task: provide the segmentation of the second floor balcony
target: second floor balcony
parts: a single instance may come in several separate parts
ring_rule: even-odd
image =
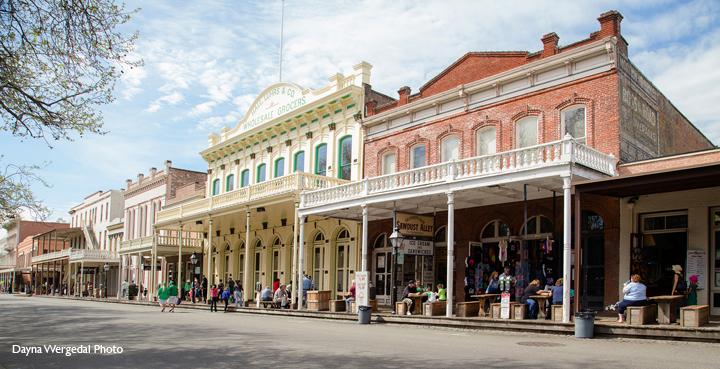
[[[70,263],[71,262],[119,262],[119,258],[118,253],[110,250],[90,249],[71,249],[69,256]]]
[[[181,238],[176,235],[153,235],[131,240],[123,241],[120,245],[119,254],[145,253],[150,252],[154,245],[161,254],[169,253],[170,254],[177,253],[181,242],[184,252],[194,252],[192,251],[202,252],[202,247],[205,241],[202,234],[198,232],[183,232],[184,236]]]
[[[164,209],[158,213],[156,225],[167,225],[175,222],[199,219],[213,212],[230,210],[256,204],[261,205],[266,201],[274,201],[285,198],[289,201],[294,201],[299,198],[299,194],[303,191],[330,188],[348,183],[348,180],[300,172],[237,189],[232,191],[206,198],[196,200],[174,206]]]

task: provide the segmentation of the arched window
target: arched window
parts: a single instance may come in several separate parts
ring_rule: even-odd
[[[243,251],[245,247],[245,243],[241,243],[238,249],[239,249],[238,256],[238,264],[237,283],[240,284],[244,283],[244,277],[245,267],[244,263],[245,261],[245,252]]]
[[[313,245],[312,268],[312,274],[314,283],[316,289],[322,289],[325,287],[323,279],[325,268],[324,260],[325,252],[325,238],[323,232],[319,232],[315,235]]]
[[[423,144],[419,144],[411,147],[411,169],[423,167],[427,165],[426,150],[426,146]]]
[[[377,249],[379,248],[383,248],[387,247],[387,234],[385,233],[381,233],[381,234],[377,236],[373,244],[373,248]]]
[[[573,105],[561,111],[561,119],[563,130],[562,129],[563,134],[561,135],[570,134],[573,138],[584,141],[586,135],[586,108],[582,105]]]
[[[220,191],[220,179],[214,179],[212,183],[212,195],[218,195]]]
[[[447,239],[446,226],[440,226],[435,233],[434,240],[436,242],[447,242]]]
[[[482,128],[481,128],[476,131],[476,154],[477,156],[493,154],[496,153],[496,127],[492,126],[487,126]]]
[[[305,170],[305,155],[304,151],[300,151],[294,154],[293,171],[296,172],[304,172]]]
[[[253,266],[254,274],[254,283],[256,289],[261,282],[260,275],[261,277],[261,261],[262,243],[259,239],[255,243],[255,258]]]
[[[274,177],[276,178],[281,177],[284,175],[285,163],[285,159],[282,157],[275,160]]]
[[[516,121],[516,148],[520,148],[532,146],[538,144],[538,116],[529,116]]]
[[[280,250],[281,246],[281,240],[277,236],[273,242],[272,253],[272,280],[280,279],[281,269],[281,254]]]
[[[338,178],[349,180],[351,179],[352,152],[352,136],[346,136],[341,138],[339,142],[338,161]]]
[[[234,190],[234,185],[235,181],[234,174],[231,174],[226,177],[225,190],[227,192]]]
[[[327,172],[327,144],[324,143],[317,146],[315,150],[315,174],[325,176]]]
[[[248,169],[246,169],[241,172],[241,180],[240,187],[246,187],[249,185],[250,181],[250,170]]]
[[[265,181],[266,179],[266,164],[262,164],[258,165],[256,175],[256,183],[260,183]]]
[[[389,153],[385,153],[382,157],[382,174],[391,174],[396,172],[396,154],[391,152]]]
[[[493,220],[485,225],[481,233],[481,240],[488,241],[504,238],[510,237],[510,229],[508,225],[504,222],[500,220]]]
[[[338,234],[336,241],[336,292],[342,292],[348,290],[349,271],[350,237],[349,233],[347,229],[342,229]]]
[[[443,139],[441,143],[441,161],[444,162],[459,159],[460,153],[460,139],[456,136],[448,136]]]
[[[520,235],[525,235],[525,226],[527,227],[527,235],[540,235],[552,233],[554,228],[551,220],[545,216],[539,215],[537,216],[533,216],[528,218],[526,225],[521,229]]]

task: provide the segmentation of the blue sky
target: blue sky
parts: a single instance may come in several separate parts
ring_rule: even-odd
[[[628,41],[631,60],[670,98],[672,102],[716,144],[720,143],[720,20],[720,4],[716,1],[459,1],[313,1],[287,0],[285,8],[285,38],[283,79],[314,88],[324,85],[331,74],[348,71],[361,59],[373,64],[372,83],[376,89],[395,97],[398,87],[408,85],[414,90],[469,50],[541,50],[540,36],[553,31],[559,35],[561,44],[575,42],[600,28],[596,18],[603,12],[614,8],[623,14],[622,31]],[[127,6],[142,8],[125,29],[140,32],[136,53],[145,60],[145,67],[128,71],[117,85],[115,103],[103,107],[106,135],[79,138],[72,142],[54,142],[51,149],[43,141],[20,140],[0,131],[0,151],[6,163],[46,165],[39,173],[52,187],[34,186],[34,191],[53,211],[52,219],[67,218],[67,210],[93,191],[124,187],[124,181],[154,166],[162,168],[165,159],[173,159],[174,166],[203,171],[207,168],[198,153],[207,146],[207,135],[225,126],[234,126],[260,90],[278,79],[280,0],[248,1],[158,1],[130,1]]]

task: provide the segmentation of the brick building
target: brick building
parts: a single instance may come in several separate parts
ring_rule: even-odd
[[[617,198],[589,193],[583,196],[582,205],[573,210],[571,190],[576,183],[618,176],[618,165],[713,148],[713,144],[677,110],[628,59],[628,46],[621,33],[621,15],[613,10],[599,16],[600,30],[581,40],[561,47],[558,36],[552,32],[542,37],[542,50],[535,52],[470,52],[426,83],[414,95],[408,87],[399,88],[397,100],[383,102],[368,101],[363,124],[366,134],[364,152],[364,181],[303,194],[300,215],[320,215],[369,222],[363,241],[379,298],[390,300],[393,279],[398,283],[417,278],[426,286],[440,282],[449,284],[447,314],[451,316],[453,296],[462,301],[485,286],[488,273],[509,265],[518,280],[513,294],[518,297],[531,279],[565,278],[565,301],[569,301],[571,284],[583,294],[575,300],[593,308],[618,301],[619,287],[628,272],[619,270],[620,206]],[[396,216],[430,216],[433,233],[408,237],[400,248],[401,258],[394,279],[390,273],[393,250],[388,241]],[[569,304],[565,305],[564,318],[569,319]],[[422,250],[406,243],[409,237],[415,246],[423,244]],[[581,260],[584,274],[577,274]]]

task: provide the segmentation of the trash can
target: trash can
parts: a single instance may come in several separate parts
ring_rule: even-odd
[[[594,325],[595,311],[583,311],[575,314],[575,338],[593,338],[594,334]]]
[[[358,306],[358,323],[361,324],[370,324],[372,308],[369,306]]]

